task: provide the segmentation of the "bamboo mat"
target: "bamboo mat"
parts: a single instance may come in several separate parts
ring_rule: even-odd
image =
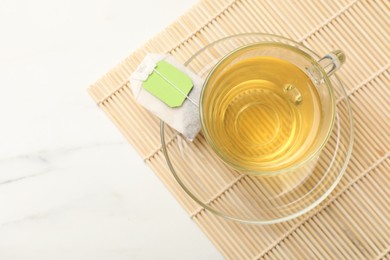
[[[239,259],[266,258],[270,259],[305,258],[390,259],[390,60],[390,4],[387,0],[379,1],[367,0],[315,1],[205,0],[200,2],[169,27],[132,54],[88,89],[89,93],[100,107],[117,126],[157,175],[226,258]],[[354,115],[355,131],[355,141],[351,161],[340,183],[325,201],[308,213],[296,219],[283,223],[263,226],[237,223],[225,220],[199,208],[197,204],[188,197],[176,182],[169,170],[161,149],[159,120],[134,102],[127,79],[147,52],[163,53],[169,52],[184,63],[195,52],[207,44],[226,36],[246,32],[258,32],[282,35],[301,42],[319,54],[324,54],[333,49],[341,49],[347,53],[347,62],[338,74],[345,84]],[[180,137],[168,129],[168,142],[177,142]]]

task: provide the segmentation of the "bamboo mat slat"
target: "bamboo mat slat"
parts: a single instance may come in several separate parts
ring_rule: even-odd
[[[175,22],[128,57],[89,88],[90,95],[120,130],[186,210],[224,256],[233,259],[252,259],[256,258],[275,259],[302,258],[345,259],[390,259],[390,69],[390,3],[385,0],[298,1],[220,0],[202,0]],[[161,149],[159,120],[136,103],[131,94],[128,78],[147,52],[170,53],[183,63],[202,47],[225,36],[246,32],[258,32],[282,35],[297,40],[322,55],[333,49],[342,49],[347,54],[347,62],[338,73],[345,85],[351,104],[354,116],[355,143],[350,163],[341,181],[327,199],[307,214],[287,222],[264,226],[242,224],[225,220],[204,210],[185,194],[170,172]],[[219,179],[210,187],[206,185],[204,191],[197,191],[211,203],[221,198],[234,200],[238,192],[246,192],[235,188],[235,184],[240,183],[250,190],[250,185],[240,175]],[[209,169],[218,168],[204,156],[204,140],[196,139],[198,150],[194,151],[194,164],[201,159]],[[175,146],[182,138],[167,127],[166,139],[171,153],[175,154]],[[193,64],[199,68],[202,64]]]

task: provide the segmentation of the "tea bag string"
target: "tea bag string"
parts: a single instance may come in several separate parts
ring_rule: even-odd
[[[187,98],[185,99],[187,99],[197,107],[198,107],[198,104],[187,95],[179,88],[174,84],[166,77],[165,76],[155,69],[152,70],[168,83],[173,87],[179,92]]]

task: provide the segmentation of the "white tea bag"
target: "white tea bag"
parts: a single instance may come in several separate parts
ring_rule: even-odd
[[[193,141],[201,127],[198,106],[201,89],[204,81],[194,73],[188,70],[184,65],[179,62],[171,55],[151,54],[147,54],[144,59],[130,77],[131,89],[136,100],[143,106],[173,128],[185,136],[188,140]]]

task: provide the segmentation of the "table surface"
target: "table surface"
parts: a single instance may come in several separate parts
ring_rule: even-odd
[[[0,204],[0,259],[183,259],[220,259],[220,255],[211,243],[189,217],[164,186],[87,94],[86,88],[139,46],[171,23],[196,2],[195,0],[137,1],[114,0],[53,2],[44,0],[32,1],[21,0],[0,2],[0,83],[3,99],[0,103]]]

